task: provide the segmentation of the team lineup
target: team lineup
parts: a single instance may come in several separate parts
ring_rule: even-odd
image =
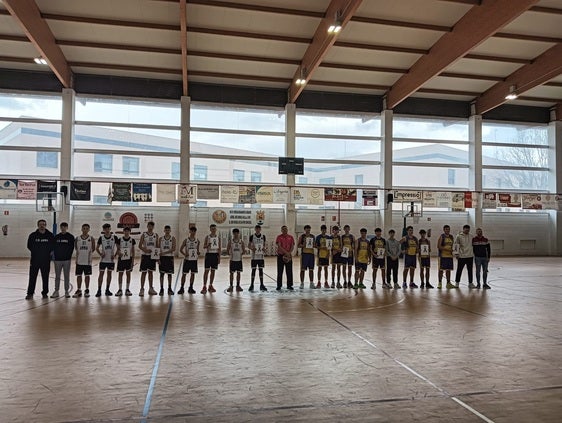
[[[39,271],[42,279],[42,297],[48,299],[50,264],[54,260],[55,286],[51,299],[60,297],[61,276],[64,281],[64,297],[89,297],[94,254],[99,256],[98,282],[95,296],[113,296],[110,289],[114,270],[118,275],[118,287],[115,296],[131,296],[131,278],[137,247],[140,252],[140,287],[138,295],[143,298],[148,278],[148,295],[174,295],[171,276],[175,273],[174,256],[178,251],[183,258],[179,295],[186,293],[186,281],[189,274],[187,294],[195,294],[195,278],[198,273],[198,259],[204,252],[204,268],[201,294],[214,293],[215,272],[219,267],[223,250],[229,257],[229,285],[226,292],[242,292],[243,255],[251,252],[251,274],[248,292],[255,292],[256,273],[259,279],[259,291],[267,291],[264,281],[265,253],[266,238],[258,224],[246,244],[241,238],[239,229],[233,228],[225,251],[215,225],[211,224],[202,244],[197,237],[197,227],[189,227],[189,235],[179,246],[168,224],[164,228],[164,235],[160,236],[154,232],[154,222],[149,222],[138,243],[131,236],[131,229],[125,226],[122,237],[112,234],[110,223],[102,225],[102,234],[97,240],[90,233],[90,224],[81,225],[81,234],[75,237],[68,232],[68,223],[60,223],[60,232],[55,235],[46,229],[47,222],[42,219],[37,222],[37,230],[29,234],[27,246],[31,253],[29,277],[26,299],[33,299]],[[394,230],[390,228],[387,238],[383,237],[381,228],[376,228],[373,236],[367,237],[367,228],[361,228],[357,237],[350,233],[350,225],[345,225],[341,234],[338,226],[332,227],[329,235],[327,225],[320,225],[320,235],[312,235],[310,225],[304,225],[304,233],[295,239],[284,225],[275,240],[277,263],[276,290],[281,291],[285,274],[287,290],[294,290],[293,263],[300,254],[300,289],[304,289],[307,275],[310,289],[366,289],[365,276],[370,264],[372,269],[371,289],[376,289],[378,274],[383,289],[434,288],[430,281],[431,255],[432,250],[428,232],[421,229],[417,238],[411,225],[406,228],[404,236],[398,239]],[[470,225],[464,225],[461,232],[453,237],[450,226],[446,224],[436,243],[438,258],[437,288],[455,289],[459,287],[464,268],[467,268],[469,289],[490,289],[487,279],[491,250],[489,241],[478,227],[475,237],[470,233]],[[70,293],[70,275],[73,255],[75,263],[76,291]],[[160,278],[160,289],[156,292],[153,274],[158,271]],[[402,285],[398,281],[400,262],[403,262]],[[455,258],[457,262],[455,278],[451,279]],[[415,281],[416,270],[419,266],[419,285]],[[472,283],[475,272],[476,284]]]

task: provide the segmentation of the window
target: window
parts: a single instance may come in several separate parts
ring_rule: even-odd
[[[109,154],[94,154],[94,172],[99,173],[112,173],[113,167],[113,156]]]
[[[234,169],[233,172],[233,181],[236,182],[243,182],[245,178],[245,172],[244,170]]]
[[[193,207],[207,207],[207,201],[199,200],[197,201],[195,201],[197,202],[193,204]]]
[[[308,178],[306,177],[300,176],[299,175],[297,183],[298,182],[300,184],[307,184],[308,182]]]
[[[259,172],[251,171],[251,182],[261,182],[262,178],[261,176],[261,172]]]
[[[180,163],[178,162],[172,162],[171,165],[171,178],[177,180],[181,179],[180,178]]]
[[[208,179],[208,167],[205,165],[194,165],[193,176],[193,180],[199,180],[203,181]]]
[[[108,204],[107,197],[108,199],[107,195],[94,195],[93,198],[93,204],[96,205],[106,205]]]
[[[456,169],[448,169],[448,184],[451,185],[455,185],[455,183]]]
[[[331,185],[335,184],[335,177],[329,177],[325,178],[321,178],[319,179],[319,183],[322,185]]]
[[[58,168],[58,152],[36,152],[36,163],[37,167],[48,168]]]
[[[362,174],[358,174],[360,175],[355,175],[355,185],[363,185],[364,175]]]
[[[138,176],[139,174],[139,158],[135,157],[131,157],[125,156],[123,158],[123,175],[127,175]]]

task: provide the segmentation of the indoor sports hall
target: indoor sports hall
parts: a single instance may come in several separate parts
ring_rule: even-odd
[[[0,388],[0,422],[50,423],[199,422],[558,422],[562,413],[562,260],[562,2],[558,0],[124,0],[116,1],[0,0],[0,322],[2,377]]]

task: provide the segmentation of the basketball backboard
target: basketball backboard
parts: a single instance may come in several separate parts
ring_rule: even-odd
[[[36,212],[62,212],[64,208],[64,196],[62,192],[42,192],[36,194]]]

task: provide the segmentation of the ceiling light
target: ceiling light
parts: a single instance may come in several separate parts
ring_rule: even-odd
[[[306,83],[306,79],[305,68],[300,68],[300,70],[299,77],[296,79],[295,84],[298,85],[305,85]]]
[[[518,97],[517,92],[517,86],[515,85],[511,85],[510,88],[509,92],[505,97],[506,100],[514,100]]]
[[[340,32],[342,28],[342,22],[341,17],[339,11],[338,11],[333,22],[328,28],[327,32],[330,34],[336,34]]]
[[[34,62],[37,64],[43,65],[47,65],[48,64],[46,60],[45,59],[41,57],[36,57],[38,58],[34,58]]]

